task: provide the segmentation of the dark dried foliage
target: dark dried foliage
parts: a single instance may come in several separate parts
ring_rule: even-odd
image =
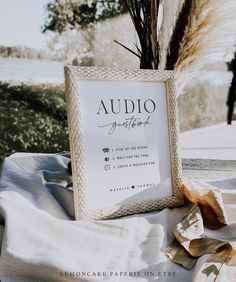
[[[185,1],[179,14],[174,28],[172,36],[170,41],[169,48],[167,56],[166,69],[169,70],[173,70],[178,59],[181,43],[184,36],[185,31],[188,24],[188,22],[189,16],[193,1],[191,0],[185,0]]]

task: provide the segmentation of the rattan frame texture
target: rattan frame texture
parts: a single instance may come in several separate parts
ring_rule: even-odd
[[[175,93],[174,73],[170,71],[144,70],[137,70],[114,68],[82,67],[70,66],[66,66],[65,69],[66,94],[68,117],[69,130],[72,167],[75,215],[77,220],[84,219],[107,219],[131,214],[147,212],[166,208],[179,206],[183,204],[183,199],[181,193],[182,179],[181,168],[181,164],[178,151],[178,127],[176,109],[177,111]],[[85,166],[83,144],[83,138],[81,130],[80,99],[80,93],[77,81],[82,79],[89,80],[107,80],[138,81],[161,82],[165,82],[166,88],[169,136],[172,182],[172,196],[156,200],[146,202],[125,204],[102,209],[89,210],[87,206],[86,181],[84,172]]]

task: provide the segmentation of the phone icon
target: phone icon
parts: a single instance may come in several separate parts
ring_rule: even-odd
[[[101,150],[105,153],[107,153],[111,150],[108,148],[104,148]]]

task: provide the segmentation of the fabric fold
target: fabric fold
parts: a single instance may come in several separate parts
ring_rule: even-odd
[[[220,190],[212,187],[207,188],[203,188],[186,179],[185,179],[184,183],[182,187],[182,193],[186,200],[190,201],[193,204],[197,204],[201,211],[205,227],[212,229],[217,229],[223,227],[227,225],[227,215],[225,210],[221,192]]]
[[[198,258],[207,254],[211,254],[210,262],[212,258],[212,254],[219,259],[222,264],[227,263],[229,260],[236,261],[235,254],[235,250],[230,242],[208,237],[205,234],[204,225],[207,227],[215,230],[227,225],[227,217],[220,191],[213,189],[198,189],[189,181],[185,182],[182,191],[185,198],[193,204],[191,208],[181,221],[174,227],[172,231],[175,238],[173,242],[166,247],[165,253],[170,260],[183,266],[188,269],[191,269],[197,261]],[[208,271],[212,271],[210,267]],[[209,273],[205,269],[206,274]],[[210,211],[213,213],[209,215]]]

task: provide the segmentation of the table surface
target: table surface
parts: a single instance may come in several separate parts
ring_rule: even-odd
[[[234,160],[219,160],[199,159],[182,159],[183,176],[192,179],[216,180],[229,179],[236,178],[236,161]]]
[[[180,133],[179,137],[179,141],[181,157],[190,159],[191,158],[211,159],[218,160],[236,160],[236,121],[234,121],[231,126],[225,123],[194,129]]]

